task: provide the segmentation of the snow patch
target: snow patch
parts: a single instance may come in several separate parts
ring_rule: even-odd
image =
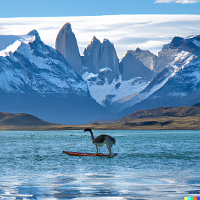
[[[173,67],[175,70],[178,70],[180,65],[183,69],[184,67],[184,66],[188,64],[193,58],[193,54],[192,56],[189,52],[184,51],[180,51],[182,52],[178,54],[177,55],[173,61],[171,62],[170,62],[169,66]]]
[[[100,68],[99,72],[110,71],[112,71],[110,68],[106,67],[101,69]]]
[[[143,80],[139,77],[125,81],[122,80],[121,75],[118,80],[114,79],[109,85],[109,82],[106,77],[103,85],[98,85],[97,82],[93,81],[89,81],[89,78],[93,77],[97,77],[99,75],[87,72],[83,74],[82,78],[86,81],[87,81],[89,91],[92,97],[101,105],[105,107],[105,101],[107,96],[111,96],[112,97],[111,102],[112,103],[124,98],[130,95],[131,94],[132,95],[138,93],[144,89],[148,84],[149,83]],[[116,85],[119,85],[117,88]]]
[[[200,41],[196,40],[191,41],[198,47],[200,47]]]
[[[10,45],[5,49],[1,51],[0,52],[0,56],[7,57],[5,56],[10,56],[10,53],[14,53],[19,47],[21,45],[21,41],[20,40],[16,40],[13,44]]]
[[[183,51],[177,55],[174,60],[170,62],[168,66],[169,72],[165,78],[164,77],[163,81],[158,84],[154,86],[147,92],[142,92],[131,99],[129,103],[129,106],[131,106],[138,102],[139,102],[147,98],[154,93],[164,86],[169,79],[174,76],[175,76],[178,71],[182,69],[187,65],[194,59],[194,55],[191,55],[189,52]],[[184,95],[186,94],[181,94]],[[175,95],[174,93],[173,95]]]
[[[19,36],[19,40],[18,38],[14,43],[10,45],[5,49],[1,51],[0,52],[0,56],[7,57],[5,56],[9,56],[13,53],[20,47],[22,43],[26,43],[27,44],[34,41],[35,40],[35,36],[31,35],[22,35],[24,36]]]
[[[182,69],[187,65],[194,59],[194,55],[192,54],[191,56],[191,53],[184,51],[180,52],[182,53],[177,54],[177,55],[173,61],[169,63],[169,67],[175,68],[174,69],[174,70],[172,74],[171,74],[169,78],[175,75],[177,72],[178,71]],[[168,80],[167,78],[166,82]],[[165,85],[165,82],[164,83]]]
[[[21,37],[21,41],[22,41],[27,44],[31,42],[35,41],[36,38],[35,35],[24,35],[22,36]]]
[[[82,76],[83,80],[87,81],[89,79],[92,77],[97,77],[98,75],[99,74],[88,73],[90,72],[85,72]]]

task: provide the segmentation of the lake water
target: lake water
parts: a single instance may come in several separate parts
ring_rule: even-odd
[[[103,157],[73,157],[62,153],[63,150],[69,151],[88,152],[96,152],[95,146],[92,143],[89,132],[79,131],[52,131],[18,132],[11,131],[7,132],[0,132],[0,199],[10,200],[15,199],[79,199],[83,200],[87,199],[91,200],[120,199],[129,200],[133,199],[142,200],[161,200],[184,199],[184,197],[200,196],[200,131],[94,131],[94,137],[104,133],[115,137],[116,141],[116,145],[112,147],[112,152],[119,154],[115,157],[111,158]],[[105,145],[100,151],[104,153],[109,153]],[[33,132],[35,136],[31,136]]]

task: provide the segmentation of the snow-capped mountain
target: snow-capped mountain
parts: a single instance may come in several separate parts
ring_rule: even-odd
[[[114,45],[108,39],[104,39],[102,43],[94,36],[92,40],[84,50],[81,57],[82,61],[82,69],[78,70],[83,79],[87,82],[89,92],[94,99],[102,106],[114,113],[120,112],[137,104],[137,105],[150,98],[164,87],[171,80],[186,67],[189,67],[194,61],[195,57],[198,61],[200,41],[199,36],[185,38],[178,37],[174,37],[170,43],[163,46],[157,57],[149,51],[145,51],[138,48],[135,50],[128,50],[124,55],[120,62],[117,56]],[[177,87],[172,90],[170,94],[178,94],[176,90],[180,87],[180,83]],[[71,48],[66,51],[70,52],[78,45],[74,43]],[[152,103],[147,103],[147,108],[152,106]],[[173,100],[175,106],[179,106]],[[172,105],[172,103],[168,103],[165,105]],[[187,81],[191,80],[188,76]],[[144,109],[142,105],[140,109]],[[161,95],[166,96],[166,93]],[[159,100],[160,104],[163,101]],[[133,109],[137,111],[137,108]],[[71,24],[70,29],[71,31]]]
[[[34,115],[46,121],[67,124],[77,124],[86,123],[91,121],[116,119],[131,113],[137,110],[154,108],[160,106],[189,106],[200,102],[200,36],[191,36],[185,39],[180,37],[174,37],[170,43],[163,46],[157,56],[148,51],[145,51],[138,48],[135,50],[127,50],[120,62],[117,56],[114,45],[108,39],[104,39],[102,43],[94,36],[92,40],[85,49],[81,57],[79,53],[75,36],[72,31],[70,23],[66,23],[60,30],[56,40],[57,50],[43,43],[38,33],[35,29],[26,35],[20,36],[0,36],[0,42],[1,46],[0,53],[0,112],[12,112],[16,113],[23,112]],[[1,42],[2,38],[7,38],[6,42]]]
[[[157,57],[149,52],[138,49],[134,51],[127,51],[119,64],[119,72],[120,70],[119,78],[110,83],[103,81],[99,78],[101,74],[103,70],[98,74],[85,73],[83,78],[88,82],[90,92],[94,99],[103,106],[107,107],[112,112],[116,113],[120,112],[128,114],[133,111],[141,109],[148,109],[160,106],[181,106],[192,105],[200,100],[199,90],[200,80],[199,61],[200,63],[200,37],[198,36],[188,38],[174,37],[170,43],[163,46]],[[125,108],[127,111],[122,112]],[[107,69],[107,73],[111,73]],[[158,72],[155,75],[154,72]]]
[[[122,107],[123,102],[142,91],[148,84],[152,79],[154,75],[153,69],[156,64],[156,56],[148,51],[144,51],[138,48],[136,51],[127,51],[124,55],[120,63],[114,46],[108,39],[104,39],[102,43],[94,36],[91,41],[84,50],[81,57],[82,61],[82,67],[80,63],[76,65],[80,58],[77,48],[77,44],[76,40],[75,35],[72,31],[71,24],[67,22],[61,29],[56,39],[56,49],[65,57],[67,61],[70,60],[71,65],[82,77],[87,83],[88,89],[91,95],[100,105],[104,107],[108,110],[112,110],[113,106],[116,102],[120,102],[121,107]],[[112,112],[119,112],[122,108],[117,108]],[[71,52],[75,52],[73,56]]]
[[[153,72],[147,67],[137,58],[132,53],[132,51],[127,51],[120,63],[115,50],[114,46],[108,39],[104,39],[102,43],[94,36],[91,42],[84,50],[82,58],[84,68],[83,69],[84,73],[82,74],[82,78],[87,82],[89,91],[91,95],[101,106],[106,107],[107,110],[111,110],[112,106],[116,102],[124,99],[136,94],[146,87],[148,83],[153,77]],[[118,112],[119,110],[115,108],[114,112]]]
[[[6,92],[19,93],[25,93],[36,92],[40,94],[45,94],[58,93],[64,95],[69,92],[74,92],[80,95],[88,93],[86,84],[69,65],[60,53],[54,49],[44,44],[40,39],[38,32],[34,30],[24,36],[22,36],[4,50],[0,51],[0,89]]]
[[[189,106],[199,102],[200,100],[200,46],[199,48],[200,36],[196,36],[185,39],[178,37],[173,38],[171,42],[163,47],[160,53],[164,56],[168,58],[169,61],[167,65],[161,72],[157,74],[154,78],[148,85],[148,86],[137,95],[130,100],[126,102],[128,109],[123,113],[128,113],[136,110],[143,109],[148,109],[163,106]]]
[[[106,70],[107,68],[110,72],[110,73],[104,75],[108,75],[106,77],[110,83],[114,80],[112,79],[117,79],[119,76],[119,60],[114,46],[108,39],[104,39],[102,43],[94,36],[90,44],[84,49],[82,59],[82,63],[84,67],[83,69],[83,73],[87,72],[95,74],[101,73],[101,72]]]
[[[113,44],[107,39],[104,39],[102,43],[94,36],[90,44],[84,49],[82,58],[83,68],[82,78],[86,81],[87,81],[88,87],[89,90],[91,95],[100,105],[105,107],[109,106],[116,92],[115,91],[120,85],[119,78],[120,80],[119,73],[119,59],[118,59],[116,51]]]
[[[37,31],[35,29],[26,35],[17,37],[15,41],[5,49],[0,52],[0,110],[7,112],[24,112],[35,115],[46,121],[69,124],[76,124],[85,123],[94,120],[99,120],[106,116],[104,109],[93,100],[89,94],[86,82],[80,77],[68,63],[64,57],[58,51],[42,42]],[[92,112],[94,108],[97,112],[96,113]]]

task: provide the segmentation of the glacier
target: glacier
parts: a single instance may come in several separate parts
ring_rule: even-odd
[[[131,93],[131,95],[139,93],[141,91],[147,86],[148,82],[145,81],[141,79],[141,77],[134,78],[129,80],[123,81],[121,76],[120,75],[118,79],[114,79],[110,84],[107,78],[105,78],[105,80],[102,85],[97,83],[102,81],[98,78],[98,74],[96,74],[85,72],[82,76],[83,79],[87,82],[89,91],[91,95],[101,106],[106,107],[106,99],[109,95],[111,98],[109,104],[115,103],[114,102],[129,96]],[[104,71],[105,70],[100,70],[100,72]],[[94,78],[96,79],[94,81],[93,77]]]

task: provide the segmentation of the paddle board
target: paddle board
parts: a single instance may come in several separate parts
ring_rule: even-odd
[[[110,155],[109,154],[105,154],[99,153],[100,154],[92,153],[83,153],[77,152],[63,151],[63,153],[64,153],[71,156],[101,156],[110,157]],[[113,153],[115,154],[112,154],[112,157],[117,155],[117,153]]]

